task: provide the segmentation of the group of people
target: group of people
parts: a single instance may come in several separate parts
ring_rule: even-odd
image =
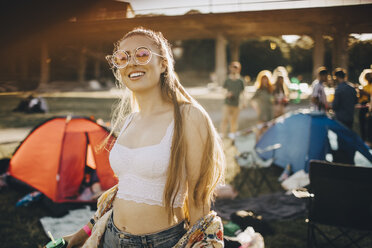
[[[368,146],[372,147],[372,116],[371,111],[372,69],[364,70],[361,80],[361,86],[357,87],[353,84],[347,81],[347,74],[345,69],[341,68],[337,68],[333,71],[332,80],[330,80],[330,74],[326,68],[323,66],[317,69],[317,78],[312,84],[313,91],[311,95],[311,107],[314,111],[323,112],[330,112],[334,114],[335,119],[342,123],[346,127],[352,130],[354,121],[354,112],[357,107],[359,110],[359,123],[361,136]],[[264,70],[258,73],[255,84],[256,91],[251,99],[252,106],[257,112],[258,119],[259,123],[265,123],[285,113],[285,109],[289,100],[289,90],[285,81],[288,77],[284,68],[278,67],[272,75],[270,71]],[[244,92],[244,81],[240,74],[241,66],[239,62],[235,61],[229,65],[229,74],[223,85],[226,93],[223,109],[223,115],[220,127],[221,136],[224,137],[234,138],[238,128],[238,118],[241,105],[241,99]],[[338,150],[334,153],[333,162],[339,162],[343,163],[354,164],[354,159],[355,151],[351,151],[348,147],[344,147],[340,140]],[[328,103],[326,94],[324,89],[331,81],[336,87],[332,104]],[[261,125],[262,127],[258,130],[257,137],[258,139],[266,129],[266,125]],[[227,135],[227,127],[230,123],[230,133]]]
[[[368,69],[364,70],[360,78],[360,86],[358,87],[347,81],[347,74],[345,69],[341,68],[336,68],[333,73],[332,81],[336,87],[334,97],[332,104],[327,101],[327,96],[324,88],[330,84],[330,75],[326,67],[322,66],[317,69],[317,78],[312,82],[311,107],[314,111],[326,112],[330,111],[334,113],[336,119],[352,130],[353,125],[355,107],[359,108],[359,119],[360,133],[363,140],[370,146],[372,145],[372,120],[371,109],[372,69]],[[260,71],[257,75],[255,85],[257,89],[251,100],[252,107],[256,110],[259,123],[265,123],[285,113],[285,108],[289,103],[288,76],[284,68],[278,67],[273,74],[267,70]],[[238,128],[238,118],[241,107],[245,106],[242,102],[242,95],[244,98],[244,79],[240,76],[241,64],[236,61],[232,61],[229,67],[229,74],[223,85],[226,92],[220,129],[221,136],[233,138]],[[230,125],[230,133],[226,133],[228,124]]]
[[[336,68],[333,73],[333,79],[336,87],[332,104],[328,103],[324,88],[329,82],[329,74],[326,68],[323,66],[318,69],[318,78],[313,83],[313,90],[311,98],[312,106],[314,110],[324,112],[331,110],[335,113],[335,118],[347,127],[351,129],[353,128],[355,109],[359,109],[359,121],[360,135],[367,145],[372,146],[372,118],[371,114],[372,106],[371,102],[372,84],[372,70],[368,69],[364,70],[360,78],[360,85],[355,85],[347,81],[347,74],[345,69],[341,68]]]
[[[287,78],[286,72],[280,67],[274,71],[274,77],[270,71],[266,70],[261,71],[257,76],[255,85],[257,89],[251,100],[251,104],[257,113],[259,123],[264,123],[285,113],[285,107],[287,106],[289,99],[289,92],[288,87],[285,81]],[[244,97],[244,81],[240,74],[241,68],[241,64],[234,60],[229,67],[229,74],[224,83],[223,88],[226,89],[226,94],[223,109],[223,115],[220,127],[221,136],[233,138],[238,128],[238,119],[240,107],[245,105],[241,103],[241,98]],[[230,123],[230,132],[227,134],[227,127]]]

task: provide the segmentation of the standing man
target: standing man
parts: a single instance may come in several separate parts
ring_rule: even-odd
[[[334,72],[334,76],[337,87],[335,93],[334,100],[332,106],[336,116],[335,118],[351,130],[353,126],[354,112],[354,108],[358,101],[356,90],[346,81],[346,73],[345,69],[341,68],[336,68]],[[355,149],[347,146],[339,136],[338,138],[338,150],[335,154],[333,162],[345,163],[350,164],[354,164]]]
[[[356,91],[353,86],[350,85],[350,83],[346,82],[346,73],[345,69],[341,68],[336,68],[334,72],[334,76],[337,87],[335,91],[334,100],[332,106],[336,116],[336,119],[342,123],[349,128],[352,129],[353,125],[354,113],[355,105],[357,104],[358,100]]]
[[[223,115],[220,130],[223,136],[226,137],[228,123],[230,123],[230,129],[229,138],[234,139],[238,127],[239,105],[240,94],[244,91],[244,81],[240,74],[241,68],[241,64],[236,61],[232,61],[229,67],[229,73],[228,77],[225,81],[223,87],[227,90],[224,103],[223,110]]]
[[[324,89],[324,84],[326,84],[328,80],[328,73],[326,67],[323,66],[318,68],[318,78],[312,83],[313,87],[313,91],[311,97],[312,108],[317,111],[325,112],[326,111],[328,107],[326,95]]]

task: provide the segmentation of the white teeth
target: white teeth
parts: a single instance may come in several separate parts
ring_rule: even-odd
[[[129,78],[139,77],[144,75],[146,73],[142,72],[133,72],[135,73],[130,73],[129,76]]]

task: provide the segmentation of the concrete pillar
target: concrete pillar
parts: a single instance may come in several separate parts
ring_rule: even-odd
[[[217,39],[216,37],[215,56],[215,72],[217,76],[217,82],[221,85],[222,85],[227,75],[226,46],[227,42],[225,38],[222,34],[218,34]]]
[[[321,67],[319,66],[324,66],[324,59],[325,49],[324,40],[322,34],[323,33],[319,30],[316,30],[313,37],[314,41],[313,60],[313,78],[316,78],[317,76],[317,68]]]
[[[234,40],[230,40],[229,43],[231,57],[231,61],[239,61],[240,49],[240,42],[241,44],[240,40],[236,39],[232,39]]]
[[[50,79],[50,64],[51,60],[49,57],[48,46],[46,42],[42,42],[41,47],[41,62],[40,81],[40,85],[44,85],[48,83]]]
[[[86,68],[87,60],[86,55],[87,49],[84,47],[83,47],[80,52],[79,57],[78,74],[78,82],[80,83],[84,83],[85,81]]]
[[[332,65],[334,70],[337,67],[341,67],[345,69],[349,68],[348,67],[348,50],[347,52],[348,46],[348,42],[349,34],[343,32],[339,32],[334,34],[333,39],[332,60]]]

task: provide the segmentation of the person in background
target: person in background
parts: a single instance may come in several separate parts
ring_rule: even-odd
[[[337,86],[335,93],[334,100],[332,104],[332,107],[335,113],[336,120],[337,120],[346,126],[347,128],[351,129],[353,128],[354,110],[358,100],[356,91],[354,87],[350,83],[346,81],[346,70],[342,68],[336,68],[334,72],[334,79]],[[355,150],[347,146],[338,136],[338,149],[335,154],[333,161],[334,162],[344,163],[349,164],[354,164],[354,160]]]
[[[240,110],[239,105],[241,96],[244,91],[244,81],[240,74],[241,68],[241,64],[236,61],[232,61],[229,67],[229,73],[228,77],[225,81],[223,87],[226,91],[226,94],[223,109],[222,119],[220,127],[220,131],[222,135],[222,137],[226,137],[228,124],[230,124],[230,131],[228,137],[234,140],[238,127],[238,119]]]
[[[273,92],[274,102],[274,118],[278,117],[284,114],[285,112],[285,108],[288,104],[289,98],[289,91],[287,86],[284,82],[284,77],[281,75],[279,75],[275,83]]]
[[[257,113],[259,123],[263,123],[268,121],[272,119],[272,109],[273,97],[272,92],[273,94],[273,89],[271,81],[271,75],[270,71],[266,70],[262,70],[257,76],[256,82],[255,84],[257,89],[255,93],[251,99],[252,104]]]
[[[332,107],[336,115],[336,119],[342,123],[346,126],[351,129],[353,128],[354,110],[358,100],[355,88],[350,83],[346,81],[346,70],[342,68],[336,68],[334,72],[334,79],[337,86],[335,92],[334,101],[333,99]]]
[[[324,89],[324,85],[327,83],[328,79],[328,73],[327,68],[323,66],[318,68],[317,73],[318,71],[318,77],[317,79],[313,81],[312,85],[313,87],[313,91],[311,97],[311,104],[313,109],[317,111],[323,112],[327,112],[328,106],[326,95]]]
[[[47,113],[48,111],[48,105],[46,101],[43,97],[39,96],[34,96],[37,94],[30,94],[29,96],[21,100],[17,107],[12,111],[16,112],[35,113]]]
[[[48,106],[46,100],[42,97],[41,96],[37,96],[30,100],[27,113],[47,113],[48,111]]]
[[[17,106],[17,107],[13,109],[13,112],[28,112],[29,110],[29,105],[31,100],[35,98],[34,97],[33,94],[28,95],[26,98],[21,99],[21,100]]]
[[[245,75],[247,76],[244,76],[245,85],[251,85],[252,81],[251,83],[251,77],[249,75]]]
[[[288,87],[291,83],[291,82],[288,75],[287,69],[283,66],[278,66],[273,70],[272,79],[274,83],[274,87],[273,92],[274,101],[273,112],[274,118],[278,117],[284,114],[285,112],[285,107],[288,105],[289,101],[290,95]]]
[[[256,136],[257,141],[261,136],[267,129],[266,123],[272,119],[273,111],[272,107],[273,103],[273,94],[272,96],[273,89],[271,81],[271,72],[267,70],[262,70],[257,76],[255,85],[257,89],[251,100],[252,107],[257,111],[258,121],[261,126]]]
[[[372,139],[371,135],[372,131],[372,127],[371,118],[372,120],[371,111],[371,106],[370,101],[371,103],[372,85],[372,69],[367,69],[362,72],[360,80],[362,87],[359,91],[359,101],[360,105],[359,114],[359,119],[360,133],[363,140],[371,147],[372,143]]]

